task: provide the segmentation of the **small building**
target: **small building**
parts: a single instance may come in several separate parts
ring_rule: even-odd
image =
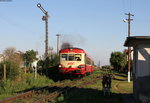
[[[132,63],[133,69],[133,94],[136,101],[136,103],[150,103],[150,36],[130,36],[132,37],[127,37],[126,41],[125,42],[124,46],[131,47],[133,47],[133,59]]]

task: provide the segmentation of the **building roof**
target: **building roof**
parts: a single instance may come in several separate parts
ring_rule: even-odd
[[[150,36],[129,36],[131,37],[127,37],[125,41],[124,46],[135,46],[140,43],[149,43],[150,45]]]

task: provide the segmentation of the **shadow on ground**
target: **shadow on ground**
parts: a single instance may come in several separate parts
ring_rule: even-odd
[[[121,81],[127,81],[127,79],[123,79],[113,78],[114,80]]]
[[[56,101],[55,103],[126,103],[124,99],[128,99],[129,98],[124,98],[125,95],[127,97],[129,95],[131,96],[132,94],[123,94],[111,93],[111,95],[109,96],[105,96],[103,95],[103,91],[97,90],[98,89],[84,88],[73,88],[73,89],[63,94],[61,98],[60,96]],[[59,99],[62,98],[64,99]]]
[[[127,77],[127,75],[125,75],[125,73],[122,73],[122,74],[115,74],[116,76],[120,76],[125,78]],[[126,73],[127,74],[127,73]]]
[[[23,93],[37,89],[35,88],[28,88],[30,89],[26,89],[21,91],[14,92],[17,93]]]
[[[109,95],[104,96],[103,93],[103,91],[97,89],[87,88],[79,88],[75,87],[71,89],[70,89],[66,92],[65,92],[61,95],[55,99],[53,103],[134,103],[133,99],[132,98],[132,94],[124,94],[112,93]],[[63,90],[62,87],[58,87],[54,86],[55,87],[50,87],[49,89],[42,91],[48,91],[45,93],[52,93],[58,90],[58,89]],[[20,91],[20,93],[22,93],[33,89],[35,88],[30,88],[32,89],[23,90],[25,91]],[[69,88],[71,87],[67,87],[65,88]],[[129,101],[133,100],[132,101],[132,102]]]

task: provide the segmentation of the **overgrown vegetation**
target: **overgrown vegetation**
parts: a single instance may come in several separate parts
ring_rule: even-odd
[[[9,47],[11,48],[7,48],[4,50],[3,57],[3,61],[12,61],[17,64],[20,65],[22,64],[23,60],[22,54],[24,54],[20,51],[18,51],[13,47]]]
[[[37,64],[38,73],[41,74],[46,74],[47,76],[51,76],[51,75],[55,76],[54,72],[55,73],[56,73],[58,66],[59,60],[57,59],[59,59],[57,54],[55,53],[52,54],[48,57],[42,60],[39,60]]]
[[[0,63],[0,72],[1,76],[0,74],[0,79],[2,79],[4,74],[4,63],[6,66],[6,75],[7,79],[11,80],[15,80],[19,74],[19,65],[17,64],[13,61],[9,61],[11,60],[7,61],[4,61]]]
[[[3,60],[4,61],[0,62],[0,99],[2,99],[8,97],[9,97],[18,93],[26,91],[26,90],[42,86],[47,85],[50,83],[53,83],[53,80],[45,76],[48,76],[49,68],[55,65],[57,65],[58,61],[58,56],[55,54],[51,54],[51,58],[49,57],[44,60],[40,60],[38,66],[37,70],[42,72],[38,72],[43,75],[40,75],[38,74],[36,79],[35,76],[33,69],[32,71],[31,63],[38,59],[36,58],[37,52],[33,50],[26,51],[25,53],[24,53],[20,51],[16,51],[16,49],[11,47],[12,48],[6,48],[6,50],[4,50],[3,56]],[[6,80],[3,80],[4,76],[4,63],[6,66]],[[25,72],[26,71],[28,72]]]
[[[104,96],[103,95],[102,85],[102,81],[100,77],[101,76],[108,72],[105,70],[96,70],[95,72],[90,75],[83,78],[90,81],[92,81],[95,77],[99,77],[99,79],[95,83],[87,85],[85,85],[81,88],[76,87],[70,92],[65,93],[58,98],[53,101],[52,103],[123,103],[123,96],[126,95],[131,94],[133,92],[132,85],[133,85],[132,82],[130,83],[127,82],[127,75],[123,73],[115,72],[117,71],[111,71],[111,73],[115,75],[115,77],[112,81],[112,85],[111,92],[112,92],[110,97]],[[126,86],[128,86],[129,87],[125,89]],[[78,82],[79,84],[81,83],[79,82]],[[117,89],[116,87],[117,84]]]
[[[37,57],[36,59],[37,52],[33,50],[28,50],[30,51],[27,51],[22,55],[25,62],[25,65],[28,67],[30,67],[31,63],[38,59]]]
[[[13,95],[16,95],[18,93],[24,92],[37,87],[45,86],[51,83],[53,83],[53,81],[49,79],[45,76],[40,76],[39,74],[35,80],[33,73],[28,73],[26,74],[22,74],[19,78],[18,76],[18,80],[16,81],[9,80],[3,81],[0,82],[0,99],[3,99],[9,97]]]

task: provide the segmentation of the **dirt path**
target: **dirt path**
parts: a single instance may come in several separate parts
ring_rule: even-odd
[[[124,94],[123,97],[123,103],[135,103],[134,99],[132,94],[128,94],[128,92],[124,90],[121,90],[119,87],[120,81],[119,81],[114,85],[114,89],[119,93],[123,93]]]
[[[114,89],[119,93],[123,93],[127,94],[128,92],[119,88],[119,86],[121,82],[119,81],[114,85]]]

